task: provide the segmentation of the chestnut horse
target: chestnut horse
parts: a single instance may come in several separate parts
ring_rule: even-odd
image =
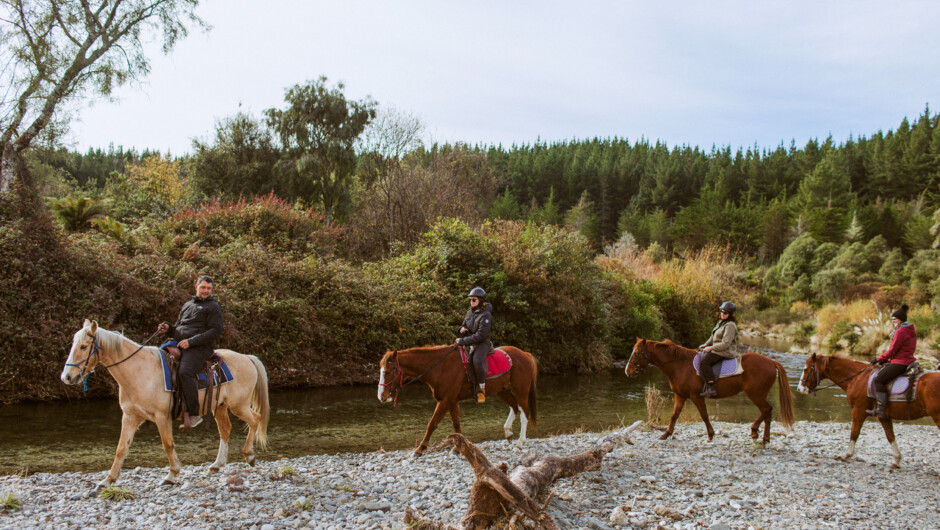
[[[119,403],[123,413],[120,437],[114,461],[108,474],[92,493],[114,484],[119,478],[123,462],[136,431],[145,420],[156,423],[169,463],[169,472],[162,484],[178,484],[181,465],[175,451],[170,393],[164,389],[164,378],[159,349],[155,347],[142,347],[124,336],[98,327],[97,323],[86,320],[83,328],[74,334],[72,347],[60,378],[67,384],[79,384],[99,366],[106,367],[119,386]],[[219,401],[214,415],[220,437],[220,444],[216,461],[207,469],[210,474],[219,472],[226,463],[231,425],[228,410],[247,423],[249,428],[242,452],[248,463],[254,467],[256,459],[253,446],[256,439],[261,448],[266,447],[267,429],[270,412],[266,370],[257,357],[223,349],[216,351],[228,366],[235,379],[217,387]],[[203,401],[205,392],[201,390],[198,398]]]
[[[430,346],[394,351],[389,349],[381,359],[378,398],[382,402],[396,401],[401,386],[420,381],[428,385],[437,403],[423,439],[414,452],[415,457],[423,454],[435,429],[446,413],[450,413],[455,433],[461,433],[459,401],[475,396],[467,378],[458,347],[454,345],[444,346]],[[536,407],[536,390],[537,368],[535,358],[529,353],[511,346],[499,346],[511,358],[512,366],[509,372],[487,380],[485,390],[486,396],[495,395],[511,407],[504,428],[506,438],[512,440],[512,426],[517,412],[520,416],[521,432],[517,445],[521,446],[526,440],[526,427],[529,419],[537,428]]]
[[[705,399],[699,395],[703,386],[703,381],[693,368],[693,360],[697,350],[684,348],[669,341],[657,342],[638,338],[625,370],[627,377],[634,377],[649,365],[656,366],[666,375],[674,395],[674,407],[668,430],[659,438],[666,439],[674,432],[674,427],[686,400],[690,398],[697,408],[706,426],[709,443],[713,439],[714,431],[708,417]],[[787,431],[791,431],[794,422],[793,401],[786,372],[780,363],[757,353],[745,353],[741,358],[743,374],[721,378],[716,382],[717,398],[729,397],[744,391],[748,397],[759,409],[761,414],[751,426],[751,438],[757,440],[760,423],[764,422],[763,443],[769,442],[769,431],[773,407],[766,399],[776,378],[778,385],[778,392],[780,407],[780,420]]]
[[[835,458],[844,461],[854,457],[857,440],[863,424],[868,416],[866,409],[873,409],[877,400],[868,397],[867,391],[868,381],[873,368],[870,364],[832,356],[819,356],[814,353],[808,357],[797,390],[804,394],[816,391],[821,380],[828,378],[837,386],[844,390],[852,411],[852,424],[849,444],[845,454]],[[886,419],[879,420],[882,426],[894,457],[892,468],[899,468],[902,457],[897,445],[894,434],[892,420],[915,420],[929,415],[940,428],[940,373],[927,373],[920,380],[915,401],[909,404],[902,402],[888,402],[886,409]]]

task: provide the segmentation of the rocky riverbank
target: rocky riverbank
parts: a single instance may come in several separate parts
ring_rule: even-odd
[[[705,441],[703,424],[681,424],[672,439],[660,442],[658,430],[633,432],[633,445],[621,445],[607,456],[601,469],[557,481],[548,510],[562,528],[896,528],[940,528],[940,452],[935,451],[940,434],[935,426],[894,425],[904,460],[900,470],[887,470],[891,454],[880,425],[869,423],[863,428],[855,460],[845,463],[833,459],[847,448],[849,425],[799,422],[794,436],[785,437],[776,423],[768,448],[753,446],[745,424],[715,423],[718,433],[712,444]],[[205,475],[208,464],[183,467],[181,487],[158,487],[166,468],[126,469],[117,485],[137,495],[133,500],[89,500],[85,495],[106,472],[0,476],[0,499],[16,498],[22,507],[15,511],[0,509],[0,528],[256,528],[262,530],[285,528],[399,528],[406,505],[445,523],[458,524],[465,511],[473,475],[465,460],[448,452],[431,453],[412,461],[409,450],[358,454],[321,455],[259,463],[255,470],[242,463],[230,464],[221,475]],[[569,455],[592,447],[603,435],[595,432],[531,440],[525,451]],[[503,440],[478,444],[492,462],[505,461],[512,467],[526,455]]]

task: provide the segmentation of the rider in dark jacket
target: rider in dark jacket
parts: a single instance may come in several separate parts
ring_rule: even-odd
[[[456,339],[455,343],[469,348],[472,363],[478,384],[477,399],[479,403],[485,402],[485,384],[487,373],[487,356],[492,354],[494,350],[490,336],[493,323],[492,312],[492,305],[485,301],[486,293],[482,288],[476,287],[469,292],[470,308],[464,319],[459,332],[462,337]]]
[[[218,339],[222,332],[224,321],[222,309],[212,295],[213,282],[210,276],[200,276],[195,284],[196,295],[181,308],[177,322],[172,326],[165,322],[159,325],[158,330],[178,342],[177,345],[183,353],[179,369],[179,380],[186,410],[183,424],[179,428],[186,430],[200,424],[202,420],[199,414],[198,393],[196,375],[213,353]]]

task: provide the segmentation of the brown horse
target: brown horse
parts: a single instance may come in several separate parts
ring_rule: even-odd
[[[399,390],[402,386],[419,381],[428,385],[437,404],[426,430],[426,434],[414,452],[415,456],[419,456],[426,450],[433,432],[446,413],[450,413],[455,433],[461,433],[459,402],[474,396],[463,365],[458,347],[452,346],[428,346],[396,351],[388,350],[381,360],[378,399],[382,402],[396,401]],[[486,381],[486,396],[496,395],[511,407],[504,428],[507,440],[512,438],[512,426],[516,413],[520,415],[521,431],[517,444],[521,446],[526,440],[526,428],[529,419],[537,427],[536,408],[536,390],[537,368],[535,358],[529,353],[511,346],[498,347],[510,356],[512,363],[511,371]]]
[[[649,365],[656,366],[666,375],[674,395],[674,407],[668,430],[659,438],[666,439],[674,432],[675,424],[687,399],[691,399],[697,408],[706,426],[709,441],[713,441],[714,431],[708,418],[705,399],[699,395],[704,383],[694,369],[693,362],[696,351],[679,346],[670,341],[658,342],[638,338],[625,371],[628,377],[636,376]],[[744,391],[748,397],[759,409],[761,414],[751,426],[751,437],[756,440],[760,423],[764,422],[763,443],[769,442],[769,431],[773,407],[766,399],[776,378],[778,382],[778,392],[780,407],[780,420],[787,431],[791,431],[794,421],[793,404],[786,372],[780,363],[756,353],[745,353],[741,358],[743,373],[729,377],[723,377],[716,382],[717,398],[729,397]]]
[[[145,420],[156,423],[169,463],[169,472],[162,484],[178,484],[181,464],[175,452],[170,393],[165,390],[159,349],[155,347],[142,347],[124,336],[98,327],[97,323],[86,320],[83,328],[74,335],[72,347],[60,378],[67,384],[78,384],[99,366],[104,366],[119,385],[119,402],[123,413],[121,433],[114,461],[108,474],[97,486],[97,490],[110,486],[118,480],[123,462],[136,431]],[[249,428],[242,452],[249,464],[254,466],[256,459],[253,446],[256,438],[261,449],[265,447],[267,427],[270,413],[266,370],[257,357],[228,350],[216,350],[229,367],[235,379],[218,387],[218,407],[213,411],[221,441],[216,461],[207,469],[210,474],[219,472],[227,460],[229,436],[232,428],[228,410],[247,423]],[[199,392],[200,402],[204,399],[205,390]]]
[[[868,380],[873,369],[870,364],[832,356],[819,356],[814,353],[808,357],[797,390],[804,394],[816,391],[821,380],[827,378],[833,381],[834,385],[844,390],[852,410],[852,424],[849,444],[845,454],[836,458],[844,461],[854,457],[856,444],[862,426],[868,416],[866,409],[873,409],[876,401],[867,395]],[[903,420],[915,420],[929,415],[940,428],[940,373],[927,373],[920,380],[915,401],[909,404],[902,402],[888,402],[886,409],[886,419],[879,420],[882,426],[894,457],[892,468],[899,468],[902,457],[897,445],[893,429],[892,419]]]

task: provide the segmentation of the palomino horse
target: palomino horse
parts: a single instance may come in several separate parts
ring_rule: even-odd
[[[445,414],[450,413],[455,433],[461,433],[459,401],[474,396],[456,345],[448,346],[429,346],[396,351],[388,350],[381,360],[378,399],[382,402],[397,401],[398,390],[403,386],[419,380],[429,386],[437,404],[426,430],[426,434],[414,452],[415,456],[421,455],[427,448],[432,434]],[[529,353],[510,346],[498,347],[510,356],[512,363],[511,371],[486,381],[486,395],[496,395],[511,407],[504,428],[507,440],[512,438],[512,426],[516,413],[520,415],[521,433],[517,444],[521,446],[526,440],[526,429],[529,418],[537,427],[536,410],[536,390],[537,368],[535,358]]]
[[[656,366],[666,375],[674,395],[674,407],[668,430],[659,438],[666,439],[674,432],[674,427],[686,400],[690,398],[697,408],[706,426],[709,442],[713,439],[714,431],[708,417],[705,399],[699,395],[704,382],[694,370],[693,361],[696,351],[679,346],[670,341],[658,342],[638,338],[625,371],[628,377],[636,376],[649,365]],[[793,404],[786,372],[780,363],[756,353],[745,353],[741,358],[744,373],[719,379],[716,383],[717,398],[729,397],[744,391],[748,397],[760,410],[760,415],[751,427],[751,438],[757,440],[760,423],[764,422],[763,443],[769,442],[769,431],[773,408],[766,398],[777,379],[781,422],[787,431],[791,431],[794,420]]]
[[[868,415],[866,410],[874,407],[876,400],[867,396],[868,380],[873,369],[870,364],[832,356],[819,356],[814,353],[808,357],[797,390],[804,394],[816,391],[822,379],[828,378],[837,386],[844,390],[852,410],[852,424],[849,444],[845,454],[836,458],[844,461],[852,458],[855,454],[856,443],[862,426]],[[888,402],[886,409],[886,418],[880,421],[894,457],[892,468],[899,468],[902,457],[897,445],[893,429],[892,419],[903,420],[915,420],[929,415],[940,428],[940,373],[927,373],[920,380],[915,401],[909,404],[902,402]]]
[[[121,433],[114,461],[108,474],[97,486],[98,490],[110,486],[118,480],[123,462],[136,431],[143,422],[148,420],[156,423],[169,463],[169,472],[162,484],[178,484],[181,465],[175,451],[170,393],[165,390],[159,349],[155,347],[142,347],[122,335],[98,327],[97,323],[86,320],[83,328],[75,333],[71,350],[60,379],[67,384],[78,384],[99,366],[105,366],[119,385],[119,403],[123,413]],[[266,446],[270,409],[265,368],[257,357],[228,350],[216,350],[229,367],[235,379],[218,387],[218,407],[213,411],[221,441],[217,457],[208,470],[209,474],[221,471],[227,460],[229,435],[232,427],[228,413],[229,409],[250,426],[242,452],[248,463],[254,467],[256,458],[253,446],[256,438],[261,449]],[[201,390],[198,394],[203,401],[205,392]]]

